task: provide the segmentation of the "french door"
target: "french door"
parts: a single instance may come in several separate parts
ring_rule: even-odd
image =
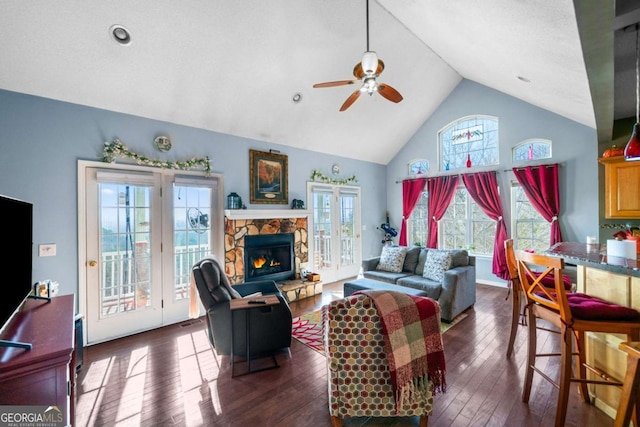
[[[313,249],[310,267],[313,271],[321,274],[322,280],[326,283],[356,276],[359,272],[361,261],[361,233],[360,188],[356,187],[316,183],[310,182],[308,186],[308,198],[311,202],[310,208],[313,213]]]
[[[221,248],[210,243],[222,239],[214,236],[221,235],[220,200],[216,178],[189,175],[181,176],[165,171],[107,169],[99,167],[86,167],[84,179],[84,217],[85,259],[81,262],[84,278],[81,295],[87,295],[85,304],[87,344],[99,342],[182,321],[188,318],[191,266],[205,255],[219,252]]]

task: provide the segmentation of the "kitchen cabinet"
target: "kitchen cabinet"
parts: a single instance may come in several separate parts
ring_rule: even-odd
[[[605,199],[605,217],[610,219],[623,218],[640,218],[640,161],[625,161],[623,155],[618,157],[600,158],[599,162],[604,165],[605,171],[605,188],[604,193]]]

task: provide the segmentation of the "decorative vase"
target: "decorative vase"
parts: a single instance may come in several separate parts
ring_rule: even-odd
[[[614,144],[611,148],[607,149],[603,154],[603,158],[615,157],[624,155],[624,148],[622,147],[618,147]]]
[[[237,193],[233,192],[227,196],[227,208],[230,209],[241,209],[242,207],[242,202],[241,198]]]

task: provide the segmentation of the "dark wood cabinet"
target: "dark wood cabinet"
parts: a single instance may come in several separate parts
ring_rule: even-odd
[[[33,348],[29,350],[10,347],[0,347],[0,405],[55,405],[62,411],[66,425],[72,425],[74,418],[75,363],[74,356],[74,320],[75,304],[74,295],[65,295],[53,298],[49,301],[28,299],[24,304],[0,337],[4,340],[24,342],[32,344]]]

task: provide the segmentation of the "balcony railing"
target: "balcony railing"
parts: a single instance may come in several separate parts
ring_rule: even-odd
[[[333,267],[332,252],[332,237],[329,235],[321,235],[317,234],[313,236],[314,246],[314,268],[319,269]],[[340,239],[340,265],[351,265],[355,262],[354,247],[354,238],[350,236],[342,236]]]
[[[101,285],[102,313],[106,315],[145,307],[150,305],[150,285],[151,277],[150,257],[146,247],[141,246],[136,252],[136,257],[123,257],[123,252],[103,252],[101,259]],[[190,275],[192,266],[210,252],[210,245],[201,245],[199,246],[180,246],[174,248],[174,266],[175,278],[174,291],[176,300],[187,298],[190,281]]]

